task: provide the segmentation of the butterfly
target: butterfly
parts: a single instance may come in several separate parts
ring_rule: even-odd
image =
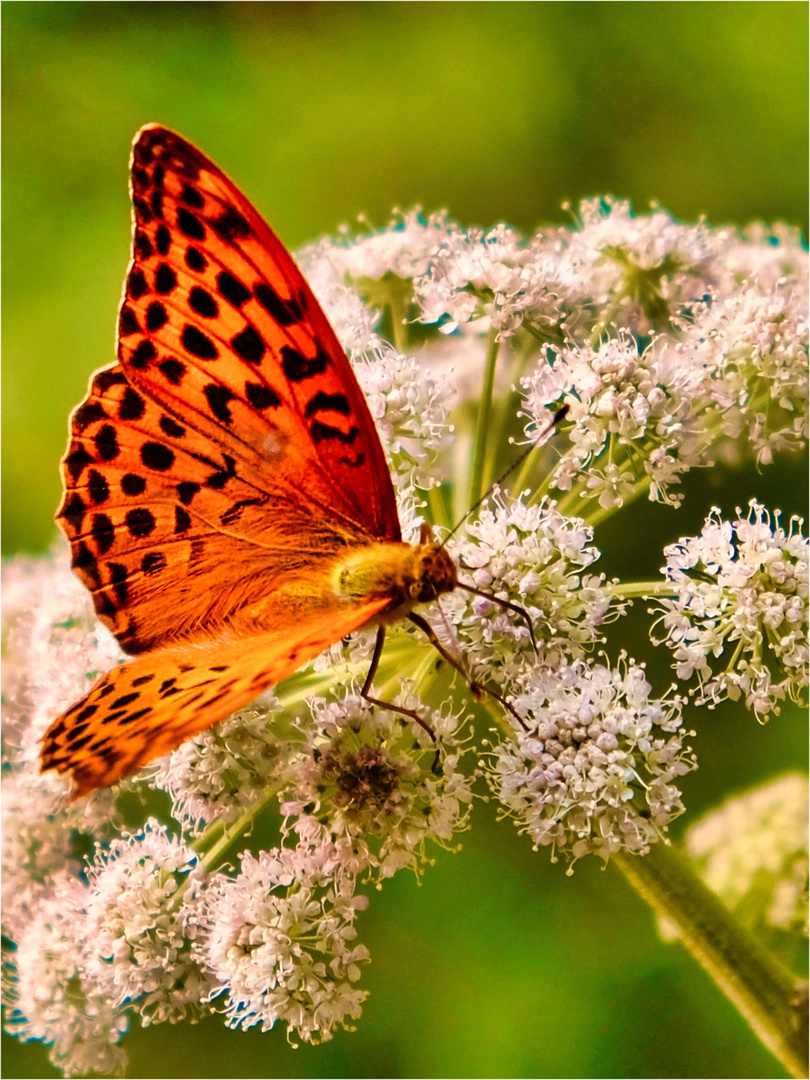
[[[73,569],[92,595],[96,613],[133,659],[104,674],[88,693],[54,721],[42,738],[41,769],[72,774],[73,799],[115,782],[227,716],[334,643],[362,627],[377,627],[377,643],[363,695],[380,705],[369,693],[387,625],[409,617],[455,666],[426,621],[411,609],[459,586],[455,562],[425,527],[418,545],[403,543],[390,471],[364,396],[339,341],[294,260],[244,195],[217,166],[182,136],[152,123],[136,133],[131,159],[133,243],[118,319],[117,361],[92,375],[86,397],[70,416],[68,447],[61,464],[64,492],[56,520],[70,543]],[[424,725],[417,713],[399,710]]]

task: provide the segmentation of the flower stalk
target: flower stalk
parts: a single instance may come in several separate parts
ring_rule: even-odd
[[[494,330],[490,332],[484,368],[482,391],[479,405],[473,453],[473,462],[470,481],[469,496],[469,503],[472,507],[480,500],[489,481],[487,474],[488,444],[491,433],[490,424],[495,376],[500,345],[498,334]]]
[[[732,1003],[763,1044],[793,1077],[808,1077],[807,982],[798,978],[778,961],[753,934],[745,929],[717,896],[701,880],[688,857],[673,845],[658,844],[642,859],[619,851],[613,861],[625,878],[660,918],[674,923],[683,944]]]

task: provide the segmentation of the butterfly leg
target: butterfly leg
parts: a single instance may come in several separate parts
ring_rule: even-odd
[[[371,663],[366,679],[360,693],[362,697],[371,704],[402,715],[415,722],[429,734],[432,740],[436,743],[436,734],[430,726],[417,712],[374,697],[369,692],[372,686],[378,667],[383,648],[385,637],[385,626],[378,626],[377,635]]]
[[[518,722],[524,730],[529,730],[524,720],[510,703],[496,691],[489,687],[474,680],[464,669],[457,659],[450,654],[439,640],[429,623],[421,616],[411,612],[407,618],[424,633],[430,642],[439,653],[455,670],[459,672],[468,684],[473,695],[477,700],[483,692],[498,701]]]

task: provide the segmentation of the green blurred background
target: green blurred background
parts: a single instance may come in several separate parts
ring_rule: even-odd
[[[653,198],[685,221],[705,213],[712,223],[783,220],[807,229],[807,6],[803,3],[3,3],[4,307],[3,332],[3,551],[43,551],[51,542],[68,411],[81,399],[91,370],[113,359],[115,314],[130,243],[126,168],[131,138],[141,123],[158,120],[192,139],[239,183],[291,248],[364,214],[383,225],[394,206],[446,208],[466,225],[506,221],[525,229],[563,217],[560,202],[605,192],[632,199],[640,210]],[[288,1049],[283,1031],[229,1033],[214,1019],[196,1027],[136,1029],[127,1036],[131,1077],[489,1077],[770,1077],[784,1074],[682,949],[659,942],[651,915],[613,870],[580,863],[572,880],[481,804],[460,854],[439,853],[422,886],[403,873],[375,895],[359,929],[374,958],[363,983],[372,992],[357,1030],[321,1048]],[[634,505],[598,532],[606,571],[644,579],[656,575],[662,545],[698,528],[713,502],[729,510],[754,495],[789,512],[804,510],[805,460],[782,462],[761,474],[694,473],[683,511]],[[807,758],[801,715],[789,708],[767,729],[731,709],[696,717],[701,772],[685,783],[686,803],[695,812]],[[665,658],[650,650],[643,608],[623,624],[620,644],[647,660],[659,690],[670,681]],[[3,1077],[55,1076],[40,1045],[22,1046],[4,1036]]]

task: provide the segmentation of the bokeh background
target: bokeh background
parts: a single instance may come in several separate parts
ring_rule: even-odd
[[[295,247],[362,215],[384,225],[393,207],[446,208],[464,224],[510,223],[524,229],[565,218],[560,203],[596,193],[628,197],[642,210],[654,198],[683,221],[705,214],[714,224],[783,220],[807,230],[807,6],[803,3],[13,3],[3,3],[3,551],[43,552],[52,542],[68,411],[81,399],[91,370],[113,359],[115,315],[130,242],[126,168],[131,137],[148,120],[175,127],[213,157],[256,203],[288,246]],[[570,879],[482,803],[459,854],[440,852],[421,885],[402,873],[373,900],[359,927],[374,960],[363,980],[371,995],[357,1029],[320,1048],[289,1049],[283,1031],[228,1033],[216,1019],[193,1027],[134,1030],[126,1037],[132,1077],[770,1077],[784,1074],[685,952],[658,939],[651,914],[615,872],[582,863]],[[731,511],[754,495],[787,512],[804,512],[806,460],[785,460],[762,474],[695,473],[682,511],[634,505],[598,532],[606,573],[655,577],[663,544],[698,529],[712,503]],[[788,709],[765,730],[733,708],[691,718],[702,770],[684,786],[690,812],[701,813],[729,794],[807,761],[799,711]],[[3,1077],[55,1076],[42,1047],[3,1037]],[[643,610],[624,624],[621,644],[648,663],[661,690],[669,681],[666,661],[650,649]]]

